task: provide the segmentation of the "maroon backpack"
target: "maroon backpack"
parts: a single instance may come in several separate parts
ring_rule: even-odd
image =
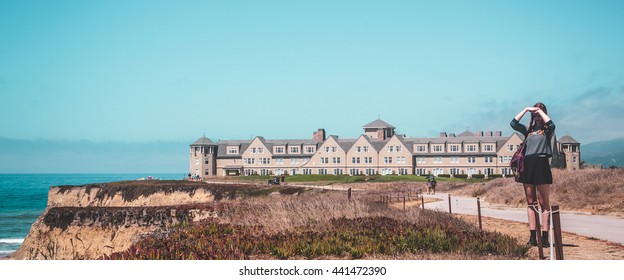
[[[515,173],[515,181],[519,183],[519,178],[521,173],[524,172],[524,162],[525,156],[526,142],[528,135],[531,131],[533,124],[533,119],[531,116],[531,119],[529,127],[525,136],[525,138],[519,146],[517,151],[514,154],[510,162],[510,166],[511,170]]]

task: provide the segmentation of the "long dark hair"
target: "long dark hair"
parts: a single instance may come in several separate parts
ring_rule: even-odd
[[[542,129],[546,128],[546,125],[541,117],[538,113],[532,113],[530,122],[529,127],[529,133],[532,132],[533,128]],[[542,102],[538,102],[532,107],[537,107],[541,109],[545,114],[548,114],[546,104],[545,106]],[[538,117],[540,121],[535,120]]]

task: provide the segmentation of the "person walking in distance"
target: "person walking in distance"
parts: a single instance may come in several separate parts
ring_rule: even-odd
[[[548,239],[550,200],[549,202],[550,188],[552,181],[552,176],[549,158],[552,157],[555,138],[555,124],[547,114],[547,108],[543,103],[539,102],[532,107],[525,108],[516,115],[510,124],[513,129],[521,133],[525,136],[526,142],[524,165],[524,171],[520,173],[518,181],[522,183],[524,190],[528,207],[527,208],[528,219],[530,230],[530,237],[528,243],[533,246],[537,246],[537,236],[536,219],[538,219],[536,212],[538,204],[542,214],[541,221],[542,228],[541,237],[542,247],[550,246]],[[527,112],[531,114],[531,118],[527,127],[519,122]]]

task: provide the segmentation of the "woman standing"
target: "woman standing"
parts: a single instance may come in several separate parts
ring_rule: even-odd
[[[546,106],[543,103],[539,102],[532,107],[528,107],[519,112],[511,122],[511,127],[525,136],[526,142],[524,165],[524,170],[519,177],[519,182],[523,183],[523,186],[528,206],[527,211],[530,230],[530,238],[528,244],[536,247],[537,243],[536,212],[538,203],[542,213],[542,224],[541,241],[543,247],[551,246],[548,241],[549,217],[550,205],[549,198],[552,181],[552,175],[549,160],[553,153],[555,125],[548,115]],[[527,112],[531,112],[531,118],[528,127],[519,122]]]

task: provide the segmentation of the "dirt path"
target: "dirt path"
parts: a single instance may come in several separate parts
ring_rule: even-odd
[[[562,238],[564,246],[563,251],[565,260],[624,260],[624,246],[618,244],[578,235],[573,233],[563,232]],[[496,231],[514,237],[521,242],[526,242],[528,239],[528,224],[519,222],[483,217],[482,218],[483,230]],[[478,217],[471,215],[454,215],[472,223],[478,226]],[[536,246],[529,251],[530,259],[538,259],[538,250]],[[544,255],[549,259],[549,248],[544,248]]]

